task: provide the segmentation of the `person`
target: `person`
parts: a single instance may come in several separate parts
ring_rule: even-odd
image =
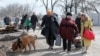
[[[59,25],[58,24],[55,17],[54,18],[53,14],[51,10],[48,10],[47,13],[47,15],[44,15],[42,19],[42,22],[41,27],[43,27],[41,34],[45,36],[46,36],[46,41],[49,46],[49,49],[52,50],[53,50],[54,42],[54,41],[57,36],[57,32],[58,34],[57,30]]]
[[[83,38],[84,30],[85,29],[91,29],[92,27],[92,22],[89,16],[88,15],[83,13],[81,16],[81,34],[80,34],[82,38],[82,44],[83,48],[81,49],[83,49],[82,53],[87,53],[87,51],[91,44],[91,40],[87,39],[84,37]]]
[[[24,31],[25,27],[24,26],[26,18],[26,15],[23,15],[21,21],[20,25],[20,29],[23,29]]]
[[[25,25],[27,32],[29,31],[31,23],[30,25],[30,21],[28,15],[26,14],[25,16],[26,20],[25,21]]]
[[[74,39],[74,31],[77,32],[78,35],[78,29],[76,25],[74,20],[72,19],[72,15],[69,11],[66,15],[66,18],[62,19],[62,20],[59,27],[59,33],[61,36],[63,40],[63,50],[65,51],[67,49],[68,54],[71,50],[71,45]],[[66,44],[66,42],[67,42],[67,43]]]
[[[14,25],[17,29],[19,22],[20,19],[17,17],[16,16]]]
[[[75,20],[75,22],[77,25],[79,32],[80,34],[81,30],[81,14],[83,13],[78,13],[78,15]]]
[[[38,22],[38,19],[36,15],[35,16],[35,11],[31,17],[31,22],[33,31],[35,31],[36,27],[36,23]]]
[[[7,15],[4,19],[4,24],[6,25],[10,25],[11,24],[11,20]]]

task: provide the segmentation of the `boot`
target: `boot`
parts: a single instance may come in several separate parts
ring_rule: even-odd
[[[87,51],[86,47],[82,47],[82,54],[86,54],[87,52]]]
[[[53,50],[53,46],[49,46],[48,50],[49,48],[49,50]]]

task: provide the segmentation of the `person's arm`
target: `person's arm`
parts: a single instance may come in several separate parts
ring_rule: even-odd
[[[38,22],[38,18],[35,14],[36,22]]]
[[[63,18],[59,26],[58,31],[59,35],[61,32],[62,24],[64,19]]]
[[[75,20],[76,25],[78,21],[77,22],[77,17]]]
[[[57,27],[59,27],[59,25],[55,17],[54,16],[54,21]]]
[[[78,35],[79,31],[77,25],[73,19],[73,27]]]
[[[43,16],[42,20],[41,27],[43,27],[45,23],[45,20],[46,16]]]
[[[31,16],[31,18],[30,22],[32,23],[33,16]]]

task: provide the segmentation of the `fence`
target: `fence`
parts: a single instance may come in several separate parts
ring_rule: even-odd
[[[100,26],[100,13],[96,14],[98,13],[90,13],[88,14],[93,22],[93,25],[96,26]],[[76,16],[77,15],[73,15],[74,19]]]

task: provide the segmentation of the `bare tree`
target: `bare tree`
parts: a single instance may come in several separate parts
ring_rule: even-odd
[[[74,7],[74,3],[73,5],[74,0],[70,0],[70,2],[67,1],[69,0],[62,0],[64,1],[60,0],[60,2],[64,3],[62,4],[58,4],[58,6],[62,7],[62,9],[65,15],[68,11],[69,8],[70,11],[68,12],[72,12],[72,8]]]
[[[59,0],[54,0],[56,1],[52,0],[51,1],[51,10],[54,11],[54,8],[57,3]]]
[[[73,6],[75,10],[76,15],[78,11],[79,8],[81,11],[82,12],[92,12],[90,11],[94,12],[93,11],[97,13],[99,12],[97,8],[98,8],[98,5],[100,5],[100,0],[70,0],[70,4],[71,2],[70,6],[67,4],[69,3],[68,0],[64,0],[62,1],[63,0],[59,1],[63,3],[64,4],[58,4],[59,7],[62,7],[62,10],[65,12],[69,11],[68,10],[68,8],[70,8],[71,13],[72,11],[71,12]]]
[[[48,0],[46,2],[43,0],[41,0],[47,12],[48,8]]]
[[[28,13],[28,14],[32,13],[32,11],[29,6],[30,5],[24,5],[16,4],[12,4],[10,5],[9,5],[4,8],[2,7],[0,10],[0,15],[4,17],[5,16],[9,16],[13,17],[18,16],[22,16],[24,14]]]
[[[48,4],[49,6],[49,0],[40,0],[43,4],[47,12],[48,8],[49,10]],[[51,4],[51,10],[54,11],[54,8],[57,3],[59,0],[50,0]]]
[[[82,0],[74,0],[74,2],[75,14],[77,14],[77,12],[79,5]]]
[[[82,13],[83,12],[94,12],[98,13],[99,12],[97,8],[99,8],[96,6],[100,5],[100,0],[81,0],[76,4],[78,4],[77,9],[80,9]]]

